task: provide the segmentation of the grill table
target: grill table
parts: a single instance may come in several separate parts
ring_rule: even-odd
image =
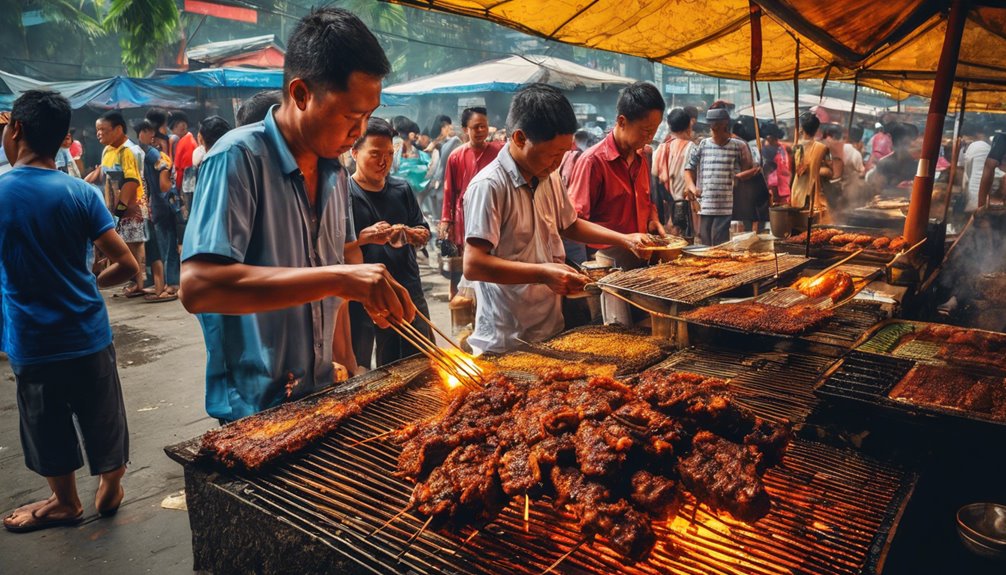
[[[407,503],[413,486],[392,476],[400,448],[385,438],[357,445],[353,443],[436,414],[446,403],[446,393],[423,359],[410,359],[363,376],[368,390],[380,385],[381,377],[413,375],[410,387],[374,403],[317,444],[254,473],[220,468],[198,457],[199,438],[166,448],[168,455],[184,466],[194,554],[194,569],[218,573],[524,573],[539,574],[583,540],[572,517],[543,501],[532,502],[529,521],[523,522],[523,499],[514,500],[492,523],[453,530],[432,528],[421,530],[426,518],[404,513],[375,535],[370,534],[400,513]],[[581,546],[557,567],[560,573],[695,574],[868,574],[881,572],[891,539],[915,485],[916,475],[904,469],[840,448],[800,439],[793,443],[782,463],[765,474],[765,484],[774,502],[770,514],[749,526],[697,504],[688,495],[676,518],[653,524],[659,540],[649,560],[628,567],[601,539]],[[788,361],[755,365],[749,357],[746,369],[777,377],[786,372]],[[762,413],[793,414],[793,407],[780,410],[770,402],[748,404]],[[745,383],[738,373],[736,387],[757,396],[759,381]],[[679,370],[693,367],[685,357],[673,356],[664,363],[677,359]],[[803,367],[808,379],[823,367],[815,364]],[[707,362],[709,370],[724,369],[726,362]],[[786,389],[759,393],[783,395]]]

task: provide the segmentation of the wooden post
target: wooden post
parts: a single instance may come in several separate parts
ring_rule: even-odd
[[[936,162],[941,142],[944,122],[953,86],[963,33],[970,4],[970,0],[952,0],[948,20],[946,33],[939,61],[924,134],[924,138],[916,176],[914,178],[908,214],[905,222],[904,235],[907,244],[912,245],[925,238],[930,212]]]
[[[800,116],[799,109],[799,86],[800,64],[800,39],[796,38],[795,70],[793,82],[794,86],[794,110],[793,143],[794,147],[798,144],[800,127],[799,120]]]
[[[777,117],[771,85],[771,82],[768,82],[767,84],[772,116],[773,122],[775,124],[777,124]]]
[[[966,85],[962,88],[961,97],[958,108],[958,116],[954,126],[954,130],[952,144],[949,172],[949,177],[944,204],[942,220],[942,224],[945,228],[947,224],[948,214],[957,170],[958,158],[960,154],[960,147],[968,89]],[[968,189],[962,189],[962,193],[968,194]]]
[[[847,139],[849,134],[851,134],[851,129],[854,123],[854,116],[856,109],[857,100],[859,87],[859,77],[858,72],[855,77],[854,86],[854,90],[851,110],[850,110],[847,128]]]

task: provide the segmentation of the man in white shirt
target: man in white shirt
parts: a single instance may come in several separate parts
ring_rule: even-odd
[[[507,120],[508,141],[496,158],[473,178],[462,199],[465,223],[464,276],[475,284],[478,305],[474,333],[467,341],[478,352],[506,352],[518,346],[519,340],[540,341],[557,334],[564,326],[561,304],[561,296],[582,291],[589,278],[563,263],[565,255],[562,239],[619,246],[633,250],[649,241],[644,234],[622,234],[578,218],[556,171],[566,151],[571,148],[577,123],[572,107],[558,89],[542,84],[532,84],[522,89],[513,97]]]
[[[973,213],[978,208],[979,190],[986,159],[991,151],[991,146],[986,137],[984,126],[973,123],[965,123],[963,129],[963,136],[965,141],[971,141],[961,153],[958,165],[962,168],[962,190],[965,194],[966,200],[963,211],[967,214]]]
[[[847,198],[849,208],[863,206],[868,200],[864,194],[863,188],[865,169],[862,151],[863,147],[863,128],[859,126],[852,126],[848,133],[847,139],[843,146],[843,163],[844,167],[841,178],[841,183],[843,191],[843,197]]]

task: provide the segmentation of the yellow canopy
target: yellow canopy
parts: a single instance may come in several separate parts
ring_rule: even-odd
[[[913,94],[930,96],[944,36],[949,0],[835,0],[757,0],[762,9],[762,62],[756,79],[764,81],[792,80],[799,57],[798,77],[853,81],[902,97]],[[676,67],[722,78],[749,79],[751,62],[751,9],[748,0],[514,0],[390,0],[397,3],[480,18],[560,42],[638,56]],[[968,109],[1005,109],[1000,91],[1006,86],[1006,8],[991,0],[973,2],[963,39],[956,86],[968,85]]]

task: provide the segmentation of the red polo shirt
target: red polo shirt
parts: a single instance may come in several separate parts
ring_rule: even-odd
[[[645,158],[637,152],[631,166],[620,157],[614,142],[613,134],[609,133],[603,140],[583,153],[576,162],[568,186],[569,197],[579,217],[621,233],[645,233],[652,208],[650,197],[649,167]],[[608,247],[603,245],[590,245],[598,249]]]

